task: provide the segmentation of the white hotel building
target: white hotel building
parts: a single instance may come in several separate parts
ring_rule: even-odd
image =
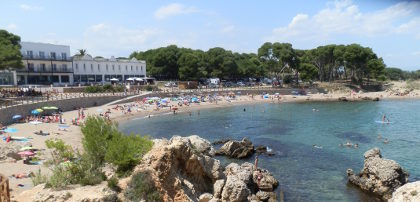
[[[98,83],[106,83],[111,82],[111,79],[115,80],[117,78],[119,82],[123,82],[132,77],[141,78],[146,77],[146,61],[140,61],[134,58],[130,59],[117,59],[113,57],[107,59],[100,57],[93,58],[89,55],[84,56],[77,56],[73,57],[74,82],[75,84]]]
[[[21,42],[21,53],[23,57],[24,68],[16,70],[16,80],[15,85],[28,85],[32,84],[39,85],[47,85],[51,84],[58,85],[73,84],[73,78],[72,61],[70,55],[70,47],[65,45],[56,45],[44,43]]]

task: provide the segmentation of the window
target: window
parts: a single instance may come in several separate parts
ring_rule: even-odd
[[[93,72],[93,64],[91,64],[91,72]]]
[[[106,64],[106,70],[108,73],[108,64]]]
[[[69,81],[69,76],[65,75],[62,75],[61,78],[61,83],[68,83]]]
[[[102,75],[96,75],[96,82],[102,82]]]
[[[61,53],[61,56],[63,60],[66,60],[67,58],[66,53]]]
[[[28,71],[29,71],[33,72],[34,70],[34,63],[28,63]]]
[[[143,66],[141,66],[141,71],[143,71]]]
[[[118,68],[121,73],[121,67],[122,66],[118,65]]]
[[[127,72],[128,70],[127,64],[125,68],[126,70]]]
[[[33,58],[33,52],[31,51],[27,51],[27,55],[29,58]]]
[[[53,75],[55,76],[51,76],[51,81],[54,83],[59,83],[59,76],[57,75]]]
[[[67,72],[67,64],[62,64],[62,68],[63,72]]]
[[[131,66],[131,71],[133,71],[133,66]]]
[[[75,64],[75,68],[77,72],[78,70],[78,64]]]
[[[83,64],[83,69],[86,73],[86,64]]]
[[[46,65],[44,64],[40,64],[40,71],[46,71]]]
[[[56,53],[55,52],[52,52],[50,53],[51,59],[56,59]]]
[[[99,73],[100,71],[100,67],[99,63],[97,67],[98,71]]]
[[[57,71],[57,65],[55,64],[50,65],[52,66],[52,71]]]
[[[43,51],[39,51],[39,57],[42,59],[46,58],[45,57],[45,53]]]
[[[138,66],[136,66],[136,71],[138,71]]]
[[[114,65],[112,65],[112,70],[115,71]]]

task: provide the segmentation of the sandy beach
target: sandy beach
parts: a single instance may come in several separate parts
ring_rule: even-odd
[[[366,97],[370,99],[376,98],[385,99],[419,99],[420,90],[415,90],[404,96],[399,96],[389,91],[366,93],[341,93],[319,94],[314,94],[302,96],[286,95],[281,95],[280,99],[274,95],[270,95],[269,98],[263,98],[262,95],[242,95],[238,96],[234,99],[228,99],[224,96],[218,96],[221,98],[216,102],[211,102],[192,103],[188,106],[185,105],[178,107],[177,113],[187,113],[193,110],[224,107],[235,105],[246,105],[258,103],[272,103],[297,102],[320,101],[336,101],[341,97],[346,97],[348,101],[354,101],[361,100]],[[45,145],[45,140],[54,138],[61,139],[75,149],[82,150],[81,140],[82,136],[79,126],[71,125],[71,120],[78,116],[78,110],[62,113],[66,123],[69,127],[67,131],[59,130],[59,123],[44,123],[36,125],[29,123],[23,123],[13,124],[7,127],[16,128],[18,132],[5,134],[8,135],[25,137],[30,141],[26,142],[17,142],[13,141],[8,143],[2,140],[4,136],[1,135],[0,147],[4,147],[8,144],[16,145],[20,148],[30,144],[34,148],[39,149],[37,155],[40,159],[44,160],[49,158],[50,154]],[[135,118],[157,118],[158,115],[171,114],[172,112],[169,107],[161,108],[158,111],[154,105],[144,105],[139,102],[118,105],[119,109],[117,111],[117,105],[106,105],[85,109],[85,116],[98,115],[110,109],[110,119],[117,121],[123,121]],[[33,186],[30,178],[17,179],[11,176],[14,174],[36,172],[40,169],[42,173],[50,173],[47,167],[40,165],[25,165],[22,160],[14,161],[9,158],[0,163],[1,173],[9,177],[12,198],[25,190],[31,189]],[[42,130],[51,134],[47,136],[37,135],[33,132]],[[132,112],[126,112],[129,105]],[[170,103],[174,105],[177,103]]]

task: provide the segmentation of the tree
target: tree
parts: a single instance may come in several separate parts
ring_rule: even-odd
[[[79,49],[78,51],[80,52],[76,55],[81,56],[85,56],[87,52],[87,50],[85,49]]]
[[[22,60],[22,56],[20,50],[21,46],[20,45],[20,37],[11,33],[5,30],[0,30],[0,70],[11,68],[15,68],[16,69],[24,67]]]

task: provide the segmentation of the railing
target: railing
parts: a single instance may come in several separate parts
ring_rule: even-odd
[[[0,109],[16,106],[26,105],[30,104],[61,100],[72,99],[76,98],[101,97],[105,97],[114,96],[119,97],[135,95],[138,93],[134,92],[117,92],[115,93],[65,93],[49,94],[45,94],[41,96],[27,96],[15,97],[11,97],[0,99]]]
[[[50,60],[55,61],[72,61],[72,58],[70,57],[63,58],[60,56],[53,57],[49,56],[30,55],[23,55],[23,59],[26,60],[41,60],[52,61]]]
[[[2,174],[0,174],[0,202],[10,202],[10,196],[9,183],[9,179],[7,177]]]
[[[27,72],[44,73],[56,73],[54,72],[61,73],[59,72],[67,73],[71,73],[73,72],[71,68],[55,68],[55,69],[50,67],[40,68],[42,67],[38,67],[36,68],[32,67],[30,68],[18,69],[17,72]]]

